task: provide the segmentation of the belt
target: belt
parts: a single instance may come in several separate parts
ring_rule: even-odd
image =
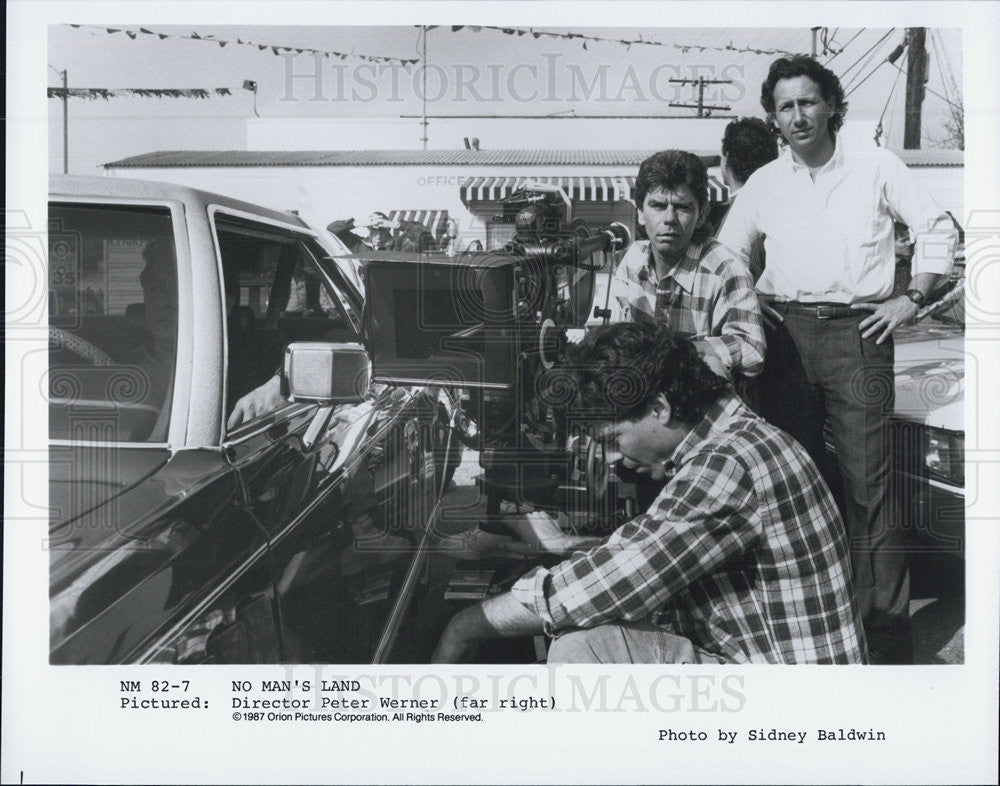
[[[770,303],[771,307],[780,313],[790,313],[813,317],[817,319],[838,319],[852,317],[863,317],[871,312],[853,309],[849,305],[834,303],[801,303],[792,301]]]

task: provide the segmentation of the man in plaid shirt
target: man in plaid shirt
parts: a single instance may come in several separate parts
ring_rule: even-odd
[[[683,151],[671,150],[655,153],[641,164],[636,182],[636,201],[639,222],[649,238],[631,244],[610,283],[613,321],[655,321],[664,323],[680,335],[698,338],[697,347],[712,369],[738,381],[758,375],[763,367],[765,341],[754,284],[744,263],[710,236],[707,171],[699,156]]]
[[[798,443],[748,410],[698,356],[693,345],[660,324],[617,324],[598,329],[572,351],[584,412],[599,412],[605,438],[622,454],[624,462],[664,479],[665,486],[648,510],[600,541],[563,533],[548,515],[536,512],[518,521],[518,532],[540,552],[568,556],[552,568],[538,567],[521,577],[508,592],[462,610],[451,620],[434,653],[436,662],[455,662],[470,658],[479,639],[545,633],[555,636],[548,662],[863,663],[866,648],[853,589],[842,521],[815,465]]]

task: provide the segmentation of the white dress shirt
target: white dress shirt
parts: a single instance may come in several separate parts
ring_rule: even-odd
[[[779,158],[756,171],[738,193],[717,239],[748,262],[754,239],[764,233],[766,267],[756,286],[759,293],[776,299],[803,302],[854,303],[887,299],[893,290],[895,263],[893,221],[903,221],[916,237],[911,273],[947,274],[951,269],[957,234],[952,223],[901,160],[888,150],[844,151],[838,139],[832,159],[814,172],[794,159],[789,148]]]

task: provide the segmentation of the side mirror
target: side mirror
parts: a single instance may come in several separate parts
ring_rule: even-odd
[[[367,396],[370,380],[370,363],[368,355],[363,345],[352,343],[310,342],[293,342],[286,346],[281,375],[282,394],[293,402],[317,403],[325,406],[360,403]]]

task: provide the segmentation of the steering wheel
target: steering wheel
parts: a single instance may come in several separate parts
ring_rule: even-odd
[[[84,360],[88,361],[90,365],[99,366],[115,365],[116,361],[93,343],[59,327],[49,326],[48,330],[50,341],[58,344],[60,349],[64,349]]]

